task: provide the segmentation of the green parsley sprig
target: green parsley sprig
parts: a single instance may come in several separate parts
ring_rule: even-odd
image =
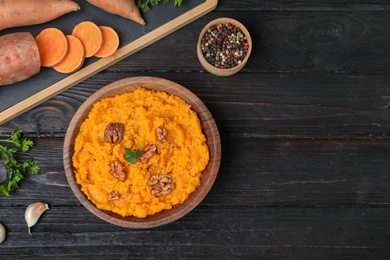
[[[164,4],[169,3],[172,1],[170,0],[137,0],[136,3],[137,7],[143,11],[145,13],[151,10],[151,6],[156,6],[163,2]],[[179,8],[184,0],[174,0],[174,7],[178,6]]]
[[[9,144],[13,145],[15,147],[9,147],[5,145],[0,145],[0,163],[3,163],[9,171],[8,180],[7,184],[0,185],[0,192],[9,197],[13,191],[19,187],[19,183],[23,178],[28,171],[32,176],[38,173],[40,169],[37,161],[31,158],[29,158],[22,162],[18,162],[14,157],[14,154],[20,150],[27,153],[34,144],[33,140],[27,139],[21,139],[22,131],[21,129],[16,129],[12,134],[10,138],[6,139],[0,139],[0,143]]]
[[[129,148],[125,148],[125,159],[132,164],[134,164],[136,163],[136,159],[144,154],[144,151],[143,151],[139,149],[138,149],[134,152]]]

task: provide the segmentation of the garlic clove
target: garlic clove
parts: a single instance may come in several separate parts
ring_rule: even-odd
[[[35,225],[38,221],[40,217],[45,211],[49,209],[48,205],[44,203],[40,202],[35,202],[37,203],[33,203],[28,206],[25,212],[25,220],[27,224],[29,233],[31,236],[31,233],[30,228]]]
[[[5,240],[6,236],[6,230],[4,226],[4,224],[3,226],[0,222],[0,244]]]

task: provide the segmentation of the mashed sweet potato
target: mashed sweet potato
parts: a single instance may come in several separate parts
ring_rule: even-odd
[[[85,194],[98,208],[111,211],[124,216],[132,216],[143,218],[184,202],[191,193],[195,191],[200,182],[200,178],[209,161],[209,152],[205,136],[202,132],[200,121],[197,115],[186,102],[179,97],[162,92],[147,89],[140,87],[133,92],[118,95],[112,98],[107,98],[96,103],[81,127],[75,142],[73,164],[75,168],[76,180]],[[146,160],[137,159],[135,165],[125,159],[125,148],[130,148],[134,153],[137,149],[144,151],[151,145],[155,145],[155,152]],[[123,132],[121,138],[118,143],[105,141],[105,130],[110,123],[121,124]],[[167,193],[156,195],[153,191],[154,187],[150,182],[157,176],[168,176],[170,181],[170,188]],[[165,130],[164,140],[159,140],[157,132],[158,128]],[[118,175],[112,172],[119,171]]]

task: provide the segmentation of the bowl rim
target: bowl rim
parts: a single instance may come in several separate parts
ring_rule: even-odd
[[[141,76],[137,77],[129,77],[111,83],[101,88],[84,101],[74,115],[70,123],[66,132],[63,149],[63,163],[67,180],[71,189],[81,204],[93,214],[103,220],[115,225],[128,228],[142,229],[143,228],[151,228],[171,223],[184,216],[194,209],[207,195],[214,183],[219,170],[221,159],[221,144],[219,132],[215,121],[210,112],[200,99],[190,91],[179,84],[169,80],[156,77]],[[187,102],[198,115],[202,126],[202,130],[206,137],[206,141],[209,148],[210,158],[209,162],[202,174],[200,184],[194,192],[181,204],[175,205],[172,209],[159,212],[146,218],[124,217],[112,212],[98,209],[86,196],[80,189],[80,185],[76,183],[73,167],[72,160],[74,141],[81,125],[87,117],[94,104],[98,101],[107,97],[112,97],[118,94],[133,91],[139,87],[159,91],[163,91],[178,96]]]
[[[212,20],[204,26],[199,35],[197,43],[197,55],[200,62],[203,67],[208,71],[213,74],[217,76],[229,76],[234,74],[240,71],[246,64],[249,59],[250,55],[252,51],[252,47],[253,45],[251,36],[249,32],[245,26],[240,22],[234,18],[224,17],[220,17]],[[234,67],[225,69],[218,68],[210,64],[205,58],[202,51],[200,46],[201,40],[207,30],[213,25],[220,23],[225,23],[227,22],[231,23],[239,27],[246,37],[249,46],[248,51],[242,62]]]

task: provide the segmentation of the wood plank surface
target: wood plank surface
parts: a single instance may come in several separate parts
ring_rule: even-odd
[[[7,239],[0,247],[0,258],[48,259],[57,257],[82,259],[86,258],[109,259],[381,259],[390,259],[390,177],[389,173],[390,163],[390,44],[390,3],[384,0],[342,1],[302,1],[280,0],[264,1],[246,0],[242,1],[220,0],[215,10],[147,47],[8,122],[0,125],[0,136],[6,137],[18,126],[37,144],[28,154],[18,154],[18,158],[24,159],[31,155],[41,163],[41,173],[35,176],[26,176],[12,197],[0,197],[0,220],[8,229]],[[68,125],[75,112],[90,95],[107,84],[131,76],[152,76],[165,78],[183,85],[199,97],[214,117],[221,135],[222,151],[221,167],[215,184],[200,205],[187,215],[171,224],[148,230],[125,229],[104,222],[93,215],[80,204],[67,184],[62,163],[62,146]],[[232,17],[243,23],[251,33],[255,45],[245,69],[232,77],[217,77],[206,72],[197,60],[195,47],[199,32],[209,21],[219,17]],[[23,216],[26,205],[39,200],[49,203],[51,208],[32,229],[33,237],[28,235]]]
[[[194,74],[190,72],[164,72],[138,72],[137,74],[121,71],[108,78],[108,72],[97,75],[93,79],[89,79],[32,110],[27,112],[9,123],[4,124],[0,129],[16,123],[27,131],[63,134],[75,111],[90,94],[113,81],[132,76],[152,75],[175,81],[192,91],[205,103],[219,124],[224,123],[219,128],[222,135],[234,135],[238,138],[264,138],[268,137],[287,138],[308,138],[315,137],[329,139],[340,138],[387,139],[390,128],[389,118],[390,86],[390,76],[386,74],[328,74],[324,73],[312,75],[287,73],[282,75],[275,73],[264,73],[260,74],[243,72],[232,78],[219,78],[206,73]]]

